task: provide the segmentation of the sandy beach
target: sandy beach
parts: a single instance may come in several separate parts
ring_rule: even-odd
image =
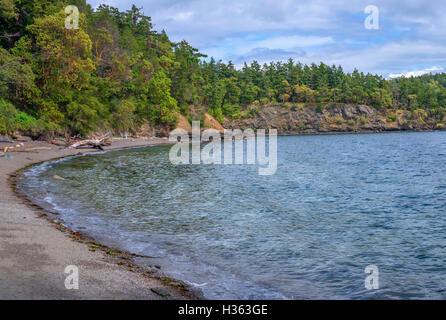
[[[51,150],[36,150],[32,152],[8,152],[13,158],[0,157],[0,299],[185,299],[190,296],[180,282],[160,276],[160,272],[139,267],[133,261],[131,254],[107,249],[80,234],[71,231],[54,222],[40,210],[33,207],[15,193],[11,185],[12,178],[18,170],[32,164],[56,158],[94,151],[89,149],[80,150],[64,148],[42,142],[26,142],[24,148],[51,148]],[[110,150],[141,146],[167,144],[167,140],[156,138],[115,139],[110,147],[104,149]],[[76,265],[79,270],[79,290],[69,290],[65,288],[65,280],[67,276],[64,272],[67,265]],[[1,148],[13,146],[9,143],[0,143]]]

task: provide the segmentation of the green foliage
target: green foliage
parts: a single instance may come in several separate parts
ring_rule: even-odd
[[[112,125],[115,130],[118,134],[125,134],[132,130],[135,124],[134,120],[134,113],[137,107],[131,101],[127,100],[117,102],[112,116]]]
[[[387,120],[386,118],[387,122],[391,123],[389,122],[395,122],[397,120],[397,116],[394,114],[390,114],[387,116]]]
[[[427,117],[427,112],[425,110],[421,109],[417,109],[413,111],[412,115],[413,119],[422,119]]]
[[[214,108],[209,110],[209,114],[215,119],[219,122],[222,123],[224,122],[224,118],[223,115],[222,110],[219,106],[219,108]]]
[[[1,0],[0,3],[0,17],[8,21],[15,20],[17,20],[18,16],[13,0]]]
[[[259,115],[259,111],[257,109],[253,109],[253,108],[249,110],[247,114],[249,118],[253,118]]]
[[[16,114],[14,118],[14,122],[16,129],[17,130],[30,136],[37,136],[46,131],[45,124],[43,121],[38,120],[32,116],[22,111]]]
[[[259,101],[261,105],[268,105],[270,102],[268,98],[266,97],[262,98],[259,100]]]
[[[166,76],[164,72],[160,71],[161,72],[155,73],[148,87],[149,93],[147,102],[144,107],[143,111],[148,117],[152,121],[157,124],[166,124],[171,127],[175,126],[177,121],[177,117],[176,113],[177,109],[177,103],[175,99],[170,96],[170,92],[171,80]]]
[[[4,100],[0,98],[0,134],[5,135],[12,134],[17,131],[19,131],[30,136],[37,137],[47,133],[51,131],[51,125],[42,120],[39,120],[23,111],[18,111],[11,103]]]
[[[20,57],[13,55],[6,50],[0,47],[0,96],[21,105],[32,99],[35,95],[39,95],[39,91],[35,83],[35,76],[29,64],[24,63],[24,60]]]
[[[426,75],[418,77],[387,80],[380,76],[354,71],[346,74],[340,66],[329,66],[323,63],[307,65],[291,60],[260,65],[256,60],[236,70],[232,62],[225,63],[208,59],[185,41],[172,43],[166,33],[153,30],[151,19],[135,6],[124,12],[104,4],[93,10],[85,0],[0,0],[0,86],[1,108],[0,129],[3,133],[18,130],[47,135],[70,133],[85,135],[98,130],[113,130],[119,134],[136,131],[138,126],[147,122],[154,127],[173,128],[176,124],[179,111],[190,119],[189,109],[191,105],[210,114],[221,123],[225,117],[232,119],[257,117],[260,106],[273,104],[294,110],[308,105],[321,114],[326,103],[365,104],[384,110],[411,110],[413,119],[426,120],[429,115],[441,122],[446,113],[446,74]],[[70,3],[80,8],[80,29],[66,30],[64,7]],[[248,107],[254,104],[258,109]]]
[[[7,134],[13,133],[16,129],[16,124],[14,120],[15,116],[16,116],[17,112],[16,108],[9,102],[6,101],[2,99],[0,99],[0,134],[4,135]]]
[[[104,107],[97,98],[89,96],[79,97],[75,99],[66,106],[65,111],[65,121],[66,125],[70,128],[73,133],[78,134],[85,135],[97,128],[97,126],[101,118],[101,115],[105,113]]]
[[[223,115],[224,115],[232,119],[239,119],[241,115],[241,106],[237,104],[233,104],[227,103],[223,105],[222,110]]]

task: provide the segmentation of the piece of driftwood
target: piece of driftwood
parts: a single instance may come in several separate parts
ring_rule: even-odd
[[[49,147],[36,147],[30,148],[12,147],[5,147],[3,151],[4,153],[11,152],[21,152],[38,153],[38,151],[49,150],[53,149]]]
[[[19,142],[29,142],[33,140],[31,138],[26,136],[22,136],[16,135],[14,141]]]
[[[58,146],[62,146],[66,147],[68,145],[66,141],[64,141],[56,139],[57,140],[51,140],[50,143]]]
[[[9,152],[13,152],[26,153],[39,153],[38,151],[32,150],[28,150],[22,149],[20,150],[9,150]]]
[[[78,141],[73,144],[70,145],[69,148],[80,148],[85,147],[94,148],[102,150],[104,150],[103,147],[111,145],[111,138],[108,136],[107,136],[95,139],[90,139]]]
[[[50,150],[53,148],[49,147],[35,147],[31,148],[24,149],[26,150],[29,151],[32,150],[30,151],[35,150]]]

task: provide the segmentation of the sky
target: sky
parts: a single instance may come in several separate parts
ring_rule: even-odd
[[[351,72],[356,68],[360,71],[381,75],[387,78],[416,75],[446,71],[446,1],[442,0],[336,0],[158,0],[86,0],[94,7],[102,3],[124,10],[130,9],[132,3],[142,8],[145,14],[151,17],[155,30],[165,30],[172,41],[180,41],[184,39],[203,53],[225,62],[232,61],[237,67],[255,60],[261,63],[276,61],[285,61],[290,58],[307,64],[324,62],[329,65],[341,65],[345,71]],[[378,19],[372,19],[371,14],[377,11],[365,11],[370,4],[379,10]]]

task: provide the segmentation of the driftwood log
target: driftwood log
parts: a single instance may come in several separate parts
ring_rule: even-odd
[[[48,150],[52,150],[51,149],[50,147],[40,147],[24,148],[23,149],[21,145],[18,145],[14,147],[5,147],[2,152],[4,153],[13,152],[23,152],[38,153],[38,151]]]
[[[67,147],[70,144],[65,141],[63,141],[59,139],[54,139],[49,142],[54,145]]]
[[[80,148],[84,147],[95,148],[102,150],[104,150],[103,147],[111,145],[111,138],[107,135],[102,137],[94,139],[90,139],[78,141],[73,144],[70,145],[69,148]]]
[[[38,151],[50,150],[53,148],[47,147],[33,147],[35,148],[18,149],[16,149],[14,148],[13,152],[23,152],[38,153]],[[10,147],[9,149],[11,149]]]

